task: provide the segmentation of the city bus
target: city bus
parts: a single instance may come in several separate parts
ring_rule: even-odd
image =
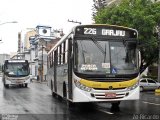
[[[14,59],[9,59],[11,60],[6,60],[5,59],[4,64],[2,68],[3,76],[2,80],[3,80],[4,87],[9,88],[10,85],[16,85],[23,86],[27,87],[28,85],[29,82],[30,84],[30,73],[29,64],[28,60]]]
[[[94,24],[92,25],[79,25],[74,27],[69,33],[62,37],[60,41],[48,52],[47,61],[48,59],[48,66],[47,79],[49,88],[50,88],[53,96],[57,95],[67,100],[68,105],[70,106],[77,103],[96,102],[109,102],[113,105],[118,107],[121,101],[130,100],[135,100],[139,99],[139,59],[138,40],[138,34],[137,30],[131,28],[120,26],[115,25],[99,24]]]

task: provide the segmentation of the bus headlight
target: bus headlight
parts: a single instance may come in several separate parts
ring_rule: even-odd
[[[12,78],[8,77],[5,78],[10,81],[13,80]]]
[[[128,87],[128,90],[132,90],[136,88],[139,84],[138,82],[132,86]]]
[[[76,86],[77,87],[82,90],[89,92],[90,92],[92,88],[90,88],[80,83],[78,80],[74,79],[74,82]]]
[[[27,80],[30,79],[30,76],[28,76],[24,78]]]

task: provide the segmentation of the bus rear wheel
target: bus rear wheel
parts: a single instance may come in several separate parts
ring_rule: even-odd
[[[55,92],[53,92],[53,87],[52,78],[51,81],[51,93],[53,97],[56,97],[57,96]]]
[[[57,96],[56,93],[51,90],[51,93],[53,97],[56,97]]]

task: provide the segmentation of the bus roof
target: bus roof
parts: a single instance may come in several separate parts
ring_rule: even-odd
[[[5,62],[12,63],[17,63],[22,62],[23,63],[29,60],[16,59],[11,59],[9,60],[5,60]]]
[[[78,25],[74,27],[73,27],[72,31],[76,29],[76,28],[81,26],[82,27],[92,26],[96,26],[103,27],[103,26],[108,27],[106,26],[111,27],[117,27],[118,28],[132,30],[138,32],[136,29],[128,27],[116,25],[106,24],[88,24],[84,25]]]
[[[138,31],[135,29],[128,27],[121,26],[117,25],[105,24],[88,24],[84,25],[77,25],[72,28],[69,33],[64,36],[57,42],[55,46],[51,47],[53,48],[47,53],[50,54],[60,43],[61,45],[61,41],[62,43],[64,39],[68,37],[73,33],[74,33],[77,27],[92,27],[90,26],[97,27],[95,26],[100,27],[104,27],[102,26],[107,27],[113,27],[121,29],[135,31],[138,35]]]

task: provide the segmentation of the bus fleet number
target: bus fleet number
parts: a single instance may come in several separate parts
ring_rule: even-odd
[[[84,34],[96,34],[96,29],[94,28],[84,28]]]

